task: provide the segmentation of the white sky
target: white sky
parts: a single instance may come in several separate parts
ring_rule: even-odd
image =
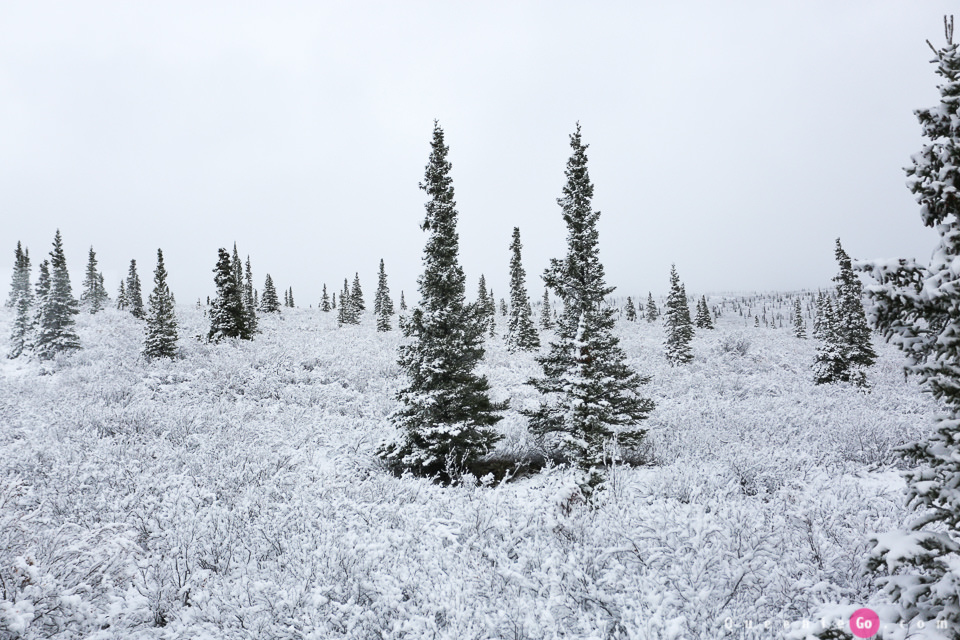
[[[35,267],[49,250],[56,227],[61,229],[77,296],[88,247],[95,247],[112,296],[132,257],[137,259],[145,297],[151,288],[156,249],[163,248],[173,291],[182,304],[212,293],[217,248],[234,244],[251,259],[258,289],[268,271],[280,290],[292,285],[298,306],[316,305],[323,281],[335,292],[358,270],[366,296],[372,301],[379,259],[385,259],[392,295],[414,301],[425,236],[419,229],[425,196],[417,187],[426,165],[434,117],[446,131],[460,218],[461,257],[472,299],[482,272],[498,297],[507,297],[510,232],[520,226],[531,298],[542,295],[540,276],[549,259],[565,254],[565,229],[557,204],[575,121],[583,126],[600,221],[601,258],[617,295],[664,294],[673,261],[689,293],[826,287],[836,271],[832,245],[838,235],[853,258],[930,256],[936,236],[922,225],[902,169],[923,142],[912,110],[937,103],[936,79],[926,39],[943,44],[942,18],[956,3],[891,1],[508,2],[46,2],[5,0],[0,5],[0,281],[5,300],[17,240],[29,246]]]

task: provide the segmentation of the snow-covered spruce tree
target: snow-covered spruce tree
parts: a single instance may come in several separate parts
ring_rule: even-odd
[[[648,299],[646,305],[646,318],[648,323],[652,323],[659,317],[659,313],[658,309],[651,292],[648,292]]]
[[[331,305],[331,309],[337,309],[337,298],[336,293],[332,293]]]
[[[359,317],[365,310],[365,305],[359,279],[358,273],[355,272],[355,277],[352,284],[352,289],[350,290],[350,294],[354,308]]]
[[[175,313],[175,301],[166,281],[167,273],[164,265],[162,251],[158,248],[157,259],[157,264],[154,275],[154,288],[148,299],[148,307],[146,319],[146,334],[143,355],[149,359],[165,357],[170,358],[176,357],[178,335],[177,330],[177,321]]]
[[[377,330],[383,332],[392,330],[390,317],[394,314],[394,308],[389,293],[383,258],[381,259],[378,280],[378,285],[374,302],[374,311],[377,321]]]
[[[21,250],[21,246],[18,242],[15,258],[15,263],[11,296],[14,302],[15,317],[11,331],[9,358],[19,357],[27,347],[31,338],[32,321],[30,312],[33,299],[33,293],[30,288],[30,259],[27,251]]]
[[[498,414],[507,404],[490,402],[488,379],[473,372],[483,356],[483,334],[486,318],[478,307],[465,302],[465,277],[458,260],[457,214],[449,163],[442,128],[435,121],[430,156],[420,188],[427,192],[426,215],[421,228],[429,234],[424,251],[424,271],[418,279],[421,302],[401,323],[402,332],[410,341],[400,347],[398,362],[407,374],[409,384],[396,395],[402,405],[391,415],[391,422],[401,431],[398,439],[380,446],[379,455],[397,470],[406,469],[416,474],[451,479],[488,452],[501,437],[492,427],[503,418]]]
[[[866,566],[877,578],[877,585],[896,607],[896,621],[912,629],[922,619],[930,629],[936,620],[946,623],[950,631],[943,637],[960,638],[960,491],[960,291],[960,278],[954,266],[960,254],[960,131],[956,123],[960,120],[960,51],[953,41],[953,19],[945,20],[947,45],[936,51],[937,74],[942,77],[940,105],[916,111],[926,142],[907,169],[908,185],[918,200],[923,225],[934,228],[940,239],[927,266],[905,259],[857,263],[857,268],[877,280],[865,290],[873,303],[869,320],[884,337],[904,351],[908,361],[907,371],[917,376],[924,387],[946,410],[935,431],[899,451],[911,468],[903,474],[907,484],[907,503],[917,514],[906,531],[888,532],[874,537]]]
[[[136,267],[136,260],[131,260],[126,283],[126,308],[128,308],[133,316],[139,319],[143,319],[145,315],[141,289],[141,284]]]
[[[671,365],[684,364],[692,361],[693,356],[690,344],[694,335],[694,328],[691,320],[684,287],[680,282],[675,266],[672,264],[670,276],[670,290],[667,298],[664,324],[666,332],[666,337],[664,345],[666,358]]]
[[[355,304],[355,300],[352,294],[349,286],[348,279],[344,278],[344,286],[340,298],[340,306],[338,312],[338,325],[351,324],[353,325],[360,324],[360,313]]]
[[[270,274],[266,274],[263,293],[260,302],[260,311],[263,313],[275,313],[280,312],[280,305],[274,283]]]
[[[39,330],[43,321],[43,317],[46,307],[46,301],[49,296],[50,290],[50,263],[49,259],[45,259],[39,264],[38,271],[38,279],[35,290],[34,297],[34,307],[33,316],[31,320],[29,333],[31,338],[27,346],[33,353],[37,353],[37,339]]]
[[[88,255],[88,258],[80,301],[82,306],[87,309],[90,314],[94,314],[103,309],[107,298],[103,285],[102,274],[97,271],[97,264],[96,255],[91,245]]]
[[[510,269],[510,308],[508,321],[506,341],[509,350],[536,350],[541,346],[538,334],[531,317],[531,308],[526,288],[526,278],[525,271],[522,265],[521,251],[522,247],[519,228],[514,227],[510,248],[511,252]]]
[[[219,248],[218,253],[218,262],[214,269],[215,277],[216,293],[210,314],[211,320],[211,326],[207,336],[209,340],[216,342],[226,338],[238,338],[247,339],[251,337],[245,325],[241,288],[237,282],[230,255],[225,248]]]
[[[637,315],[636,308],[632,299],[632,297],[628,296],[625,308],[624,318],[628,321],[633,322],[637,320]]]
[[[324,282],[323,287],[321,301],[320,305],[323,312],[330,312],[331,308],[330,298],[328,294],[326,285]]]
[[[832,280],[837,283],[837,304],[835,310],[841,341],[846,350],[846,355],[851,367],[862,369],[873,365],[877,357],[871,343],[871,331],[866,318],[862,302],[863,287],[859,279],[853,270],[851,260],[842,247],[839,238],[836,241],[835,255],[841,271]]]
[[[851,381],[849,364],[846,358],[837,321],[836,313],[832,301],[828,296],[824,296],[817,310],[817,322],[816,333],[818,341],[817,349],[813,367],[815,384],[824,384],[845,381]],[[852,381],[858,382],[857,378]]]
[[[49,279],[44,291],[38,293],[38,320],[33,348],[34,353],[41,359],[50,359],[60,353],[67,353],[81,349],[79,339],[73,327],[75,323],[73,316],[79,313],[79,303],[73,296],[60,233],[57,229],[50,256],[49,271]]]
[[[696,328],[707,329],[712,329],[714,328],[712,319],[709,308],[705,299],[703,295],[697,305],[697,315],[695,321]]]
[[[407,309],[407,304],[406,304],[403,290],[401,290],[400,304],[399,306],[401,311],[406,311]]]
[[[294,308],[295,308],[295,302],[293,293],[292,289],[292,285],[288,290],[288,297],[289,307]]]
[[[806,329],[803,317],[802,303],[799,296],[795,300],[793,313],[794,319],[794,336],[798,338],[805,339],[806,337]]]
[[[544,330],[551,329],[555,326],[552,319],[552,311],[549,296],[549,289],[545,287],[543,298],[542,297],[541,309],[540,328]]]
[[[257,331],[258,322],[254,292],[251,264],[249,254],[246,259],[243,283],[243,290],[242,301],[244,312],[244,317],[247,330],[252,337]]]
[[[29,255],[22,249],[21,242],[18,241],[15,251],[15,258],[11,282],[11,289],[8,299],[4,305],[8,308],[15,308],[23,290],[22,268],[24,257]]]
[[[126,293],[125,281],[121,279],[119,286],[117,297],[117,306],[116,304],[118,310],[126,310],[129,306]]]
[[[509,309],[507,304],[504,298],[500,298],[499,305],[500,315],[504,317],[509,317]]]
[[[547,353],[536,358],[545,375],[530,380],[529,384],[546,397],[537,409],[520,412],[530,418],[530,429],[543,448],[552,455],[568,459],[584,470],[592,470],[582,488],[589,493],[602,479],[597,470],[615,458],[610,446],[614,440],[629,451],[639,445],[646,432],[637,426],[655,406],[652,400],[640,397],[638,389],[650,379],[633,371],[625,362],[625,355],[613,333],[615,310],[605,305],[604,298],[615,290],[604,283],[604,270],[599,258],[597,223],[600,213],[592,209],[593,186],[588,173],[586,151],[579,124],[570,138],[572,153],[566,165],[563,196],[557,199],[568,230],[566,259],[552,259],[543,276],[546,285],[555,292],[563,304],[556,331],[556,340],[551,342]]]

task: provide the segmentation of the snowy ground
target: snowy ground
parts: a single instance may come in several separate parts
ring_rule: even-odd
[[[337,329],[334,314],[299,308],[261,321],[263,332],[254,342],[207,345],[190,338],[208,329],[201,310],[180,307],[183,360],[153,363],[141,361],[142,324],[118,310],[78,319],[83,352],[51,364],[4,360],[0,367],[0,638],[671,638],[776,637],[783,623],[811,617],[821,602],[867,604],[875,589],[859,570],[870,533],[895,528],[906,518],[893,448],[930,429],[936,406],[902,375],[902,355],[880,342],[869,395],[845,386],[812,386],[811,371],[815,343],[794,338],[789,328],[756,328],[728,308],[715,331],[697,333],[692,365],[671,369],[662,356],[662,327],[658,324],[620,322],[617,329],[632,366],[654,378],[645,390],[658,404],[648,421],[651,465],[611,471],[610,486],[595,509],[577,502],[572,472],[558,467],[508,483],[467,483],[452,488],[386,474],[371,451],[391,431],[386,420],[403,379],[395,362],[399,333],[378,334],[368,313],[362,326]],[[521,452],[531,444],[517,408],[537,402],[525,379],[539,372],[531,355],[508,354],[499,336],[489,342],[484,367],[496,400],[509,398],[512,408],[501,423],[505,451]],[[750,343],[745,356],[721,347],[742,334]],[[774,629],[760,636],[742,627],[768,620]],[[11,315],[0,310],[0,335],[8,336]]]

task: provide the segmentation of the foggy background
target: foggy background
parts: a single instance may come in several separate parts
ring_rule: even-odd
[[[564,257],[566,231],[558,205],[574,123],[581,122],[600,216],[600,250],[609,283],[619,296],[666,293],[671,262],[690,293],[827,287],[837,268],[832,253],[837,236],[853,258],[929,257],[936,235],[923,226],[902,169],[923,143],[913,110],[934,105],[939,95],[927,40],[943,45],[942,16],[956,5],[946,2],[495,2],[471,3],[427,2],[6,2],[0,4],[0,284],[5,300],[18,239],[29,248],[35,272],[60,227],[77,297],[89,247],[93,244],[112,298],[132,258],[137,259],[145,299],[151,289],[157,247],[164,250],[171,288],[181,305],[212,294],[217,248],[237,244],[242,258],[250,255],[257,289],[270,272],[279,292],[292,285],[298,306],[317,305],[324,281],[332,294],[358,271],[365,296],[372,302],[379,259],[385,259],[392,297],[414,303],[425,235],[420,229],[426,196],[420,189],[435,117],[445,130],[458,206],[461,255],[471,300],[482,272],[498,298],[507,296],[511,228],[520,227],[531,299],[542,296],[541,274],[549,259]]]

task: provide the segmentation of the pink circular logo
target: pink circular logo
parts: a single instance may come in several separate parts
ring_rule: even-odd
[[[850,629],[854,636],[858,638],[870,638],[879,632],[879,617],[877,613],[870,609],[866,608],[861,608],[853,613],[850,619]]]

